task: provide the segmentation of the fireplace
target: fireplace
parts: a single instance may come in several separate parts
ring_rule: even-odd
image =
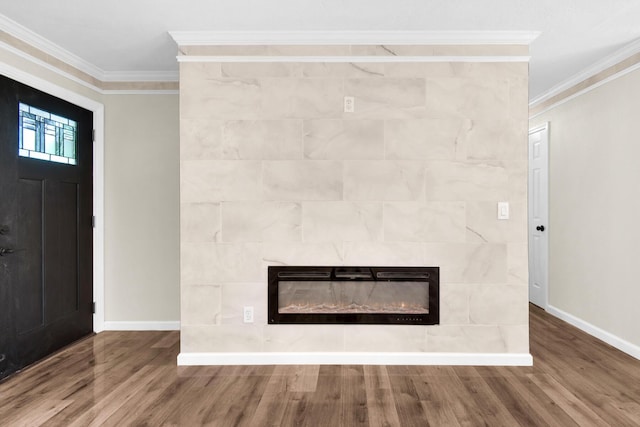
[[[439,267],[343,267],[281,266],[270,266],[268,270],[268,324],[391,324],[430,325],[439,323]]]

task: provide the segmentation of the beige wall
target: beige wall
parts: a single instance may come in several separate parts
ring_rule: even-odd
[[[182,352],[337,351],[372,351],[528,353],[526,197],[527,63],[181,63],[181,242]],[[428,265],[441,267],[441,326],[423,326],[267,325],[267,265]],[[512,218],[506,222],[496,220],[496,202],[510,201]],[[242,306],[255,306],[256,323],[242,324]],[[343,113],[343,96],[355,96],[356,113]]]
[[[179,178],[178,95],[104,95],[0,48],[0,61],[21,71],[105,105],[105,169],[104,173],[105,239],[105,322],[140,322],[179,321],[179,203],[178,188]]]
[[[105,321],[179,321],[179,311],[179,116],[177,95],[105,95],[104,99],[105,111]]]
[[[550,203],[549,237],[550,251],[549,278],[549,301],[550,305],[635,345],[640,345],[640,329],[638,325],[638,304],[640,293],[638,276],[640,229],[640,198],[638,188],[640,181],[638,122],[640,115],[640,71],[635,71],[556,107],[531,121],[532,126],[546,121],[550,122]]]

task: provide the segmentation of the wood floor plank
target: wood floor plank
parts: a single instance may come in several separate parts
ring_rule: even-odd
[[[27,427],[34,427],[43,425],[51,418],[63,410],[73,402],[69,400],[61,400],[57,401],[48,399],[37,402],[27,411],[18,411],[5,415],[1,421],[1,425]]]
[[[341,414],[340,421],[341,425],[348,426],[369,426],[367,406],[367,398],[363,367],[361,366],[342,366],[343,373],[342,374],[340,408]]]
[[[510,387],[509,391],[514,394],[514,399],[518,401],[526,401],[530,407],[530,416],[540,418],[534,425],[547,425],[553,427],[578,427],[578,424],[565,412],[529,378],[534,374],[523,375],[518,374],[514,368],[506,367],[493,368],[509,383]]]
[[[307,393],[304,394],[303,406],[297,408],[298,414],[298,418],[303,426],[313,426],[319,420],[323,420],[327,425],[336,426],[340,425],[340,418],[341,414],[340,410],[341,388],[341,366],[328,365],[320,367],[317,387],[315,392],[311,394]]]
[[[428,421],[418,393],[412,380],[412,376],[399,375],[395,375],[389,377],[396,405],[396,409],[401,426],[430,426]]]
[[[530,379],[535,383],[559,406],[579,425],[607,426],[610,425],[600,418],[596,413],[562,385],[549,375],[532,375]]]
[[[426,417],[431,425],[438,426],[443,426],[460,427],[460,424],[451,404],[451,403],[441,391],[440,381],[444,373],[434,368],[433,370],[424,371],[421,375],[416,376],[412,379],[422,405]]]
[[[278,426],[285,415],[289,398],[287,388],[288,388],[287,381],[290,377],[277,372],[277,367],[273,374],[269,379],[264,392],[252,417],[252,423],[255,425],[274,426]]]
[[[179,333],[175,331],[131,332],[103,332],[74,345],[0,383],[0,423],[1,427],[30,426],[196,426],[203,425],[226,426],[472,426],[640,426],[640,362],[532,306],[530,312],[530,342],[534,367],[378,366],[335,366],[331,365],[279,366],[223,366],[177,367],[175,362],[179,349]]]
[[[369,423],[370,427],[396,426],[400,425],[395,401],[391,390],[391,386],[387,370],[385,366],[364,366],[363,371]]]
[[[482,414],[486,424],[492,426],[500,426],[519,425],[515,418],[504,405],[500,398],[494,392],[483,377],[479,375],[458,375],[464,385],[474,400],[477,407],[483,409]]]

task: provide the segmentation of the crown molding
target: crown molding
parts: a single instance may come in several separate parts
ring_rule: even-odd
[[[100,68],[92,64],[54,43],[16,22],[0,14],[0,28],[12,36],[50,55],[95,78],[100,79],[104,73]]]
[[[177,71],[105,71],[54,43],[16,22],[0,14],[0,29],[11,36],[68,65],[102,82],[177,82],[179,77]],[[21,56],[25,57],[29,56],[42,65],[45,62],[26,52],[21,52]],[[8,46],[5,42],[4,47],[9,48],[14,52],[20,50],[16,48]],[[96,87],[89,84],[92,89]],[[51,65],[46,68],[54,68]],[[87,85],[84,81],[82,84]]]
[[[179,81],[179,71],[117,71],[115,72],[103,72],[103,76],[100,80],[104,82],[175,82]]]
[[[392,55],[384,56],[191,56],[185,55],[177,57],[178,62],[190,63],[191,62],[252,63],[258,63],[263,62],[270,63],[274,62],[299,63],[316,63],[320,62],[325,63],[401,63],[468,62],[529,62],[530,56],[390,56]]]
[[[552,98],[596,75],[634,55],[640,53],[640,39],[637,39],[611,54],[603,58],[539,95],[531,100],[529,104],[529,108],[534,108]]]
[[[530,113],[529,120],[532,120],[559,106],[594,90],[606,84],[637,70],[640,70],[640,62],[639,62],[612,75],[587,86],[586,87],[559,99],[546,105],[542,103],[537,104],[535,108],[530,108]],[[541,106],[541,108],[536,108]]]
[[[528,45],[541,33],[533,31],[169,31],[170,35],[179,46],[218,45],[381,45]]]

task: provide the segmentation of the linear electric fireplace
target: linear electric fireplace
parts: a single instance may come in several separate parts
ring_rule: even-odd
[[[270,266],[268,270],[268,324],[413,324],[430,325],[439,323],[439,267],[343,267],[279,266]]]

